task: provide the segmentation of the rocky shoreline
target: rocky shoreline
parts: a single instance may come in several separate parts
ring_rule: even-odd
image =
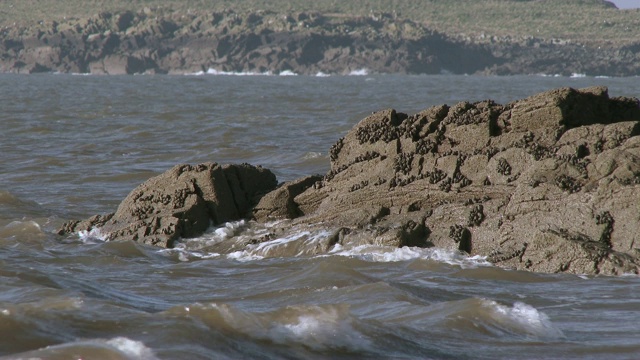
[[[260,223],[281,222],[260,236],[222,241],[209,250],[221,253],[253,248],[298,231],[326,231],[318,242],[292,241],[284,245],[295,247],[293,254],[323,254],[337,247],[352,248],[362,245],[438,247],[478,255],[499,266],[537,272],[617,275],[640,272],[640,101],[635,98],[611,97],[603,86],[584,89],[560,88],[502,105],[491,101],[435,106],[410,116],[391,109],[377,112],[359,122],[330,148],[331,170],[323,176],[313,175],[279,185],[271,171],[246,164],[221,166],[217,164],[179,165],[135,188],[114,213],[65,223],[58,233],[64,237],[84,230],[106,240],[132,240],[163,247],[173,247],[178,239],[200,236],[208,226],[245,218]]]
[[[327,74],[347,74],[360,69],[375,73],[430,74],[444,73],[502,75],[523,74],[633,76],[640,75],[640,44],[589,46],[565,40],[528,38],[493,38],[477,41],[438,33],[421,24],[387,14],[373,14],[367,17],[351,17],[335,14],[303,13],[285,14],[262,11],[239,13],[231,11],[179,13],[145,9],[139,12],[102,13],[87,19],[71,19],[60,22],[43,23],[30,27],[6,27],[0,30],[0,73],[30,73],[49,72],[105,74],[179,74],[205,72],[210,69],[221,72],[293,73],[306,75]]]

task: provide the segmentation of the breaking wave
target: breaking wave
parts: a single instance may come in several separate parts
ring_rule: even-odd
[[[353,70],[347,75],[351,76],[365,76],[369,75],[369,70],[364,68],[363,69],[359,69]]]
[[[353,326],[356,321],[350,313],[348,305],[309,305],[289,306],[266,312],[255,312],[243,310],[228,304],[209,303],[175,307],[167,311],[167,315],[188,317],[200,321],[209,327],[212,331],[222,333],[232,338],[239,338],[248,337],[261,341],[266,341],[275,344],[290,346],[294,344],[318,351],[327,350],[339,350],[356,351],[370,347],[369,340]]]
[[[478,256],[469,256],[458,251],[438,248],[400,247],[401,248],[387,246],[365,245],[357,246],[353,248],[346,249],[337,244],[329,253],[333,255],[358,258],[362,260],[373,262],[394,262],[416,260],[429,260],[446,263],[452,265],[457,265],[463,268],[475,268],[479,266],[493,266],[486,259],[486,257]]]
[[[99,339],[85,340],[66,343],[59,345],[49,346],[45,348],[0,358],[8,360],[29,359],[95,359],[134,360],[154,360],[158,359],[152,350],[146,346],[141,342],[124,337],[117,337],[110,339]]]

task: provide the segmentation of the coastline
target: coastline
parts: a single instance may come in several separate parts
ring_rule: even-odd
[[[496,37],[480,41],[439,33],[420,23],[388,14],[365,17],[350,17],[301,12],[286,14],[264,11],[245,12],[225,11],[219,12],[163,13],[146,8],[141,11],[105,12],[86,19],[76,19],[40,24],[34,27],[6,28],[0,34],[0,73],[37,73],[46,72],[102,74],[107,75],[132,74],[262,73],[312,75],[345,75],[363,69],[373,74],[471,74],[496,75],[536,74],[606,76],[640,76],[640,53],[635,45],[588,46],[578,42],[540,39],[532,37]]]

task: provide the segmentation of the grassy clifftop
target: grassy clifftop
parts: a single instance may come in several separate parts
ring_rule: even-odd
[[[32,26],[40,22],[60,21],[64,19],[89,17],[103,11],[133,10],[138,11],[146,8],[183,12],[231,9],[238,11],[265,10],[284,12],[314,11],[345,16],[371,16],[381,12],[395,14],[424,24],[433,29],[454,36],[460,36],[476,41],[491,41],[494,37],[501,38],[508,36],[520,38],[527,37],[567,39],[587,43],[596,43],[619,45],[638,41],[640,37],[640,10],[619,10],[603,0],[422,0],[415,1],[395,0],[351,0],[347,1],[329,0],[116,0],[109,1],[88,0],[12,0],[0,2],[0,26]]]

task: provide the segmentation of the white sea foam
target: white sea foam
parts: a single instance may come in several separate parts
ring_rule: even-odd
[[[521,302],[515,302],[512,307],[509,307],[490,300],[484,300],[484,305],[490,308],[493,313],[493,317],[497,322],[506,327],[521,333],[548,338],[555,338],[564,337],[563,333],[552,324],[547,315],[531,306]]]
[[[325,155],[321,152],[307,152],[303,157],[303,159],[307,160],[308,159],[314,159],[321,158]]]
[[[351,76],[367,76],[369,73],[368,69],[363,68],[363,69],[352,70],[348,75]]]
[[[147,347],[141,342],[132,340],[125,337],[118,337],[106,341],[106,344],[110,345],[116,348],[128,356],[138,359],[156,359],[156,357],[151,349]]]
[[[328,77],[332,75],[319,71],[321,72],[316,73],[316,75],[314,76],[319,77]]]
[[[263,242],[258,244],[248,245],[246,249],[227,254],[227,258],[242,261],[246,261],[259,260],[268,257],[277,257],[298,256],[311,255],[316,253],[317,246],[331,236],[331,232],[327,230],[319,231],[299,231],[287,236]]]
[[[212,246],[237,236],[249,227],[248,221],[244,220],[228,222],[220,226],[209,228],[207,232],[197,238],[189,239],[180,239],[175,245],[175,249],[190,250],[196,250]]]
[[[299,312],[304,313],[293,317],[289,316],[284,317],[292,320],[283,321],[284,319],[274,322],[271,329],[267,332],[267,336],[277,343],[288,344],[292,342],[301,343],[311,348],[319,350],[330,348],[347,348],[353,350],[363,349],[370,346],[369,341],[358,333],[351,325],[351,318],[345,306],[332,306],[330,307],[309,307],[297,309],[292,307],[289,312]]]
[[[210,252],[203,252],[187,250],[179,247],[168,249],[162,249],[157,252],[164,255],[171,256],[173,254],[177,254],[179,261],[186,262],[195,260],[216,258],[220,256],[220,253]]]
[[[570,77],[573,78],[584,78],[588,76],[586,74],[576,73],[572,73]]]
[[[3,231],[20,231],[24,232],[31,231],[35,230],[39,232],[41,229],[40,225],[36,222],[32,220],[27,220],[29,221],[12,221],[8,224],[4,226]]]
[[[281,72],[280,71],[279,76],[297,76],[298,74],[290,70],[285,70]]]
[[[542,74],[537,74],[537,76],[544,77],[562,77],[562,75],[560,74],[548,74],[540,73]]]
[[[92,339],[72,342],[46,347],[41,349],[13,355],[10,358],[14,360],[21,359],[27,359],[31,360],[36,359],[87,359],[99,358],[120,359],[153,360],[158,359],[153,350],[144,345],[142,342],[133,340],[125,337],[117,337],[108,340],[100,339]]]
[[[337,243],[330,252],[331,255],[353,257],[372,262],[395,262],[419,259],[437,261],[460,266],[464,268],[473,268],[481,266],[493,266],[482,256],[468,256],[458,251],[439,248],[398,247],[367,245],[363,245],[348,249],[345,249]]]
[[[103,242],[107,240],[107,235],[102,233],[100,228],[92,228],[90,231],[82,230],[77,233],[80,239],[83,243],[90,244],[94,244],[99,242]]]
[[[185,75],[191,76],[214,75],[237,76],[270,76],[274,74],[270,71],[264,72],[254,72],[250,71],[246,72],[235,72],[223,71],[211,68],[206,71],[200,71],[193,73],[186,73]]]

